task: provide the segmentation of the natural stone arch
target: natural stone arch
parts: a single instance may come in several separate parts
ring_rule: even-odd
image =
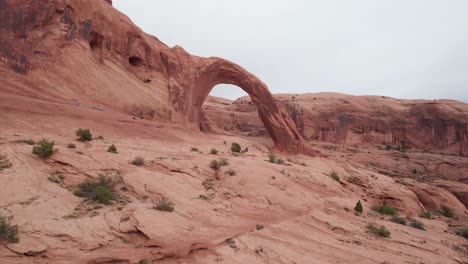
[[[161,51],[162,57],[167,69],[169,77],[169,92],[172,103],[176,109],[181,112],[183,116],[188,118],[190,122],[199,123],[203,104],[213,87],[219,84],[231,84],[239,87],[249,95],[252,101],[258,108],[259,115],[265,127],[269,133],[275,144],[275,148],[279,150],[294,153],[302,152],[310,155],[316,154],[316,152],[306,147],[304,141],[291,118],[285,110],[278,103],[263,82],[240,66],[229,61],[219,58],[203,58],[192,56],[179,47]]]

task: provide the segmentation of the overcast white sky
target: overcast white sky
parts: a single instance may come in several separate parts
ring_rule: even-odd
[[[429,99],[450,98],[468,102],[468,0],[462,0],[243,0],[176,0],[160,1],[138,0],[114,0],[114,6],[127,15],[146,32],[156,36],[170,46],[180,45],[193,54],[206,57],[213,56],[222,57],[239,64],[263,80],[273,93],[300,93],[329,91],[359,95],[383,95],[401,98],[422,98]],[[244,94],[239,88],[233,89],[228,86],[218,86],[211,94],[234,99]]]

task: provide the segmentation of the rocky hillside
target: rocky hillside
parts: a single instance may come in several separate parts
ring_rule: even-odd
[[[170,48],[155,37],[145,34],[126,17],[112,7],[112,0],[0,0],[0,187],[0,264],[49,264],[160,263],[167,264],[206,263],[468,263],[468,201],[466,143],[467,104],[450,101],[427,102],[330,94],[273,96],[259,79],[239,66],[223,59],[194,57],[179,47]],[[210,90],[219,83],[235,84],[245,90],[251,97],[232,101],[208,97]]]

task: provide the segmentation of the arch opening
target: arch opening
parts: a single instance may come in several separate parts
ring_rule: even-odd
[[[199,122],[200,130],[205,132],[210,131],[219,131],[246,137],[254,137],[266,144],[271,145],[271,138],[262,121],[258,113],[258,108],[252,101],[249,95],[243,89],[236,85],[218,84],[212,88],[202,106]]]

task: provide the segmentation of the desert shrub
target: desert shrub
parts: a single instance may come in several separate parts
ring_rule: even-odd
[[[429,211],[426,211],[420,214],[420,216],[421,218],[430,219],[432,218],[432,212],[428,210]]]
[[[230,164],[229,163],[227,159],[223,158],[223,159],[216,160],[212,160],[210,163],[210,168],[211,168],[216,171],[218,171],[222,166],[226,166]]]
[[[225,158],[221,158],[223,159],[219,159],[219,162],[221,166],[228,166],[229,164],[228,160]]]
[[[11,243],[15,243],[19,242],[18,233],[18,226],[11,223],[11,217],[7,217],[3,216],[0,215],[0,241],[5,241]]]
[[[462,228],[456,231],[456,233],[457,235],[465,238],[468,239],[468,227],[464,227],[466,228]]]
[[[191,151],[195,152],[199,152],[199,149],[195,147],[193,147],[192,146]]]
[[[218,154],[218,150],[216,148],[212,148],[210,151],[210,155],[211,154],[215,155]]]
[[[9,161],[6,155],[1,155],[0,153],[0,171],[7,168],[11,167],[12,165]]]
[[[38,144],[34,146],[32,152],[41,158],[46,159],[50,157],[54,152],[54,141],[50,142],[45,139],[43,139],[37,143]]]
[[[454,218],[455,216],[455,215],[453,211],[454,210],[444,205],[441,207],[442,215],[448,218]]]
[[[407,225],[407,222],[405,218],[404,217],[396,216],[396,215],[392,217],[391,220],[393,222],[403,225]]]
[[[235,176],[237,174],[235,170],[231,169],[228,170],[224,173],[231,176]]]
[[[137,156],[137,158],[136,156],[132,162],[133,165],[138,166],[143,166],[144,164],[144,158],[139,156]]]
[[[88,180],[78,185],[78,189],[73,193],[80,197],[85,197],[103,204],[108,204],[112,200],[116,199],[116,195],[114,189],[116,182],[113,178],[105,175],[99,175],[98,179],[92,180]]]
[[[221,167],[221,165],[218,160],[212,160],[210,163],[210,168],[211,168],[216,171],[218,171]]]
[[[96,138],[98,140],[104,140],[104,137],[101,135]]]
[[[138,264],[150,264],[150,260],[146,259],[144,259],[140,261],[139,260]]]
[[[113,144],[112,145],[108,147],[107,152],[113,153],[116,154],[118,153],[116,146]]]
[[[376,235],[383,237],[390,237],[391,233],[390,231],[385,228],[385,226],[381,226],[379,227],[374,223],[369,223],[367,226],[368,231]]]
[[[261,230],[265,227],[263,225],[259,224],[256,225],[256,230]]]
[[[336,171],[332,171],[329,175],[331,178],[338,182],[340,182],[340,178],[337,172]]]
[[[381,205],[375,206],[373,209],[381,214],[387,215],[394,216],[398,214],[398,209],[389,205],[384,201],[385,202]]]
[[[285,164],[285,160],[281,158],[277,158],[276,161],[277,164]]]
[[[356,205],[354,209],[356,212],[361,213],[363,212],[363,207],[361,201],[359,200],[356,204]]]
[[[415,220],[413,220],[410,224],[411,227],[422,230],[426,230],[424,224],[422,222]]]
[[[160,198],[158,198],[155,202],[155,204],[153,208],[154,209],[161,211],[172,212],[174,211],[174,203],[168,199],[164,197]]]
[[[67,145],[67,148],[73,149],[76,148],[76,145],[72,143],[71,143]]]
[[[272,152],[270,152],[268,156],[269,160],[267,160],[271,163],[275,163],[277,162],[277,158],[275,154]]]
[[[78,128],[75,133],[78,138],[79,141],[91,141],[92,139],[92,135],[89,129],[84,129]]]
[[[240,153],[241,151],[241,146],[237,143],[232,143],[231,147],[231,151],[235,153]]]

